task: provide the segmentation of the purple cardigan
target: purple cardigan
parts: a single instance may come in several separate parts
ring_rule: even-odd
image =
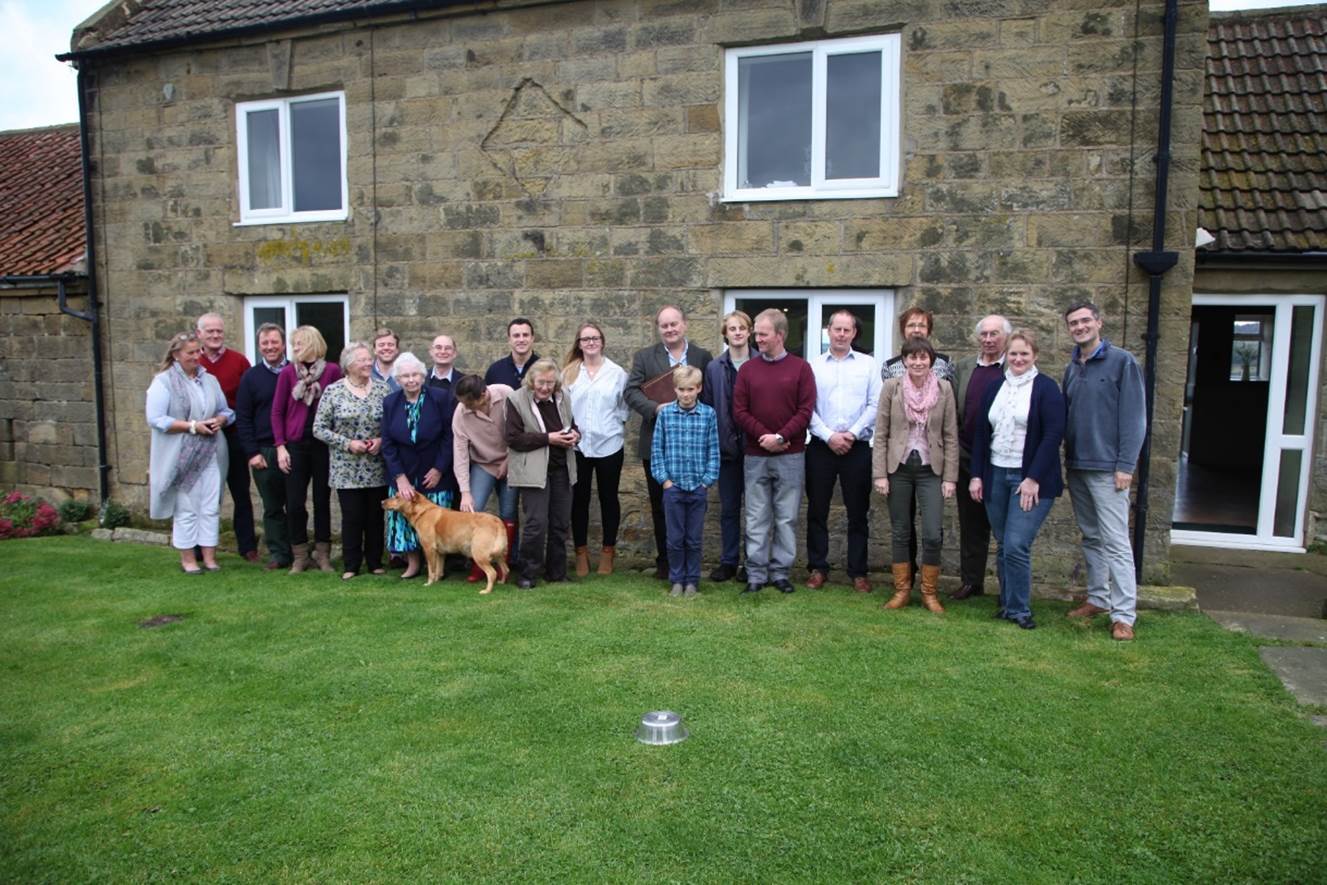
[[[288,363],[279,373],[271,410],[271,423],[275,446],[280,447],[302,439],[310,408],[316,409],[318,399],[312,407],[292,398],[291,392],[297,380],[294,363]],[[320,380],[321,388],[324,392],[327,387],[342,377],[341,368],[335,363],[327,362]]]

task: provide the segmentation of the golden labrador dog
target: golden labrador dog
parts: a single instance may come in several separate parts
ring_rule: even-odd
[[[505,558],[507,551],[507,536],[503,523],[495,516],[485,513],[466,513],[442,508],[417,492],[408,500],[399,495],[382,501],[383,510],[394,510],[403,514],[414,529],[427,562],[428,572],[427,586],[442,578],[444,555],[448,553],[460,553],[471,557],[487,577],[487,586],[479,593],[486,594],[492,591],[496,576],[502,583],[506,582],[509,571]]]

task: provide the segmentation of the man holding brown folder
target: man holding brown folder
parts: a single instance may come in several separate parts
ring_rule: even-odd
[[[683,310],[675,305],[666,305],[656,313],[656,324],[661,342],[641,350],[634,355],[624,394],[628,406],[642,417],[637,452],[642,461],[647,482],[656,548],[656,577],[668,580],[668,567],[662,486],[652,478],[650,458],[656,416],[663,407],[675,399],[671,373],[676,366],[685,365],[696,367],[703,372],[713,357],[708,351],[686,339],[687,323]]]

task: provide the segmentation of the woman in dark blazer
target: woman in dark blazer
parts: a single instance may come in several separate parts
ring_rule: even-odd
[[[997,543],[997,573],[1001,590],[996,616],[1012,621],[1024,629],[1035,629],[1031,608],[1031,547],[1056,498],[1063,493],[1060,453],[1065,424],[1065,401],[1055,380],[1036,371],[1037,342],[1031,333],[1019,330],[1009,336],[1005,358],[1005,378],[986,392],[975,417],[969,493],[974,501],[983,502]]]
[[[452,419],[456,402],[449,389],[425,386],[425,368],[419,359],[407,351],[394,362],[393,373],[401,387],[384,400],[382,427],[383,452],[389,479],[388,497],[401,496],[408,499],[419,493],[442,507],[450,509],[458,494],[453,468]],[[421,558],[417,536],[404,515],[396,511],[387,511],[387,536],[389,551],[407,558],[407,567],[401,578],[412,578],[421,571]]]

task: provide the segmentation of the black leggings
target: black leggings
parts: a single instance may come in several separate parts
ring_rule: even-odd
[[[385,487],[337,489],[338,499],[342,514],[342,539],[344,571],[358,573],[362,563],[368,572],[381,568],[384,545],[384,512],[381,505],[387,491]]]
[[[292,469],[285,475],[286,507],[290,544],[308,544],[307,524],[308,516],[306,505],[310,481],[313,487],[314,539],[318,542],[329,542],[331,538],[329,472],[329,454],[326,444],[309,436],[299,441],[288,442],[286,446]]]
[[[620,523],[621,509],[618,495],[625,450],[621,449],[614,454],[598,458],[588,458],[576,451],[577,481],[573,489],[571,521],[574,544],[578,547],[588,546],[588,535],[592,475],[597,486],[601,515],[604,547],[615,547]]]

